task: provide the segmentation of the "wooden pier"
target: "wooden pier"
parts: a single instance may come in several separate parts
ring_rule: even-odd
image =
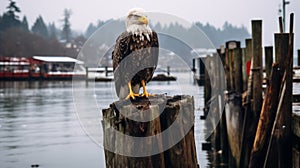
[[[86,67],[86,73],[85,77],[87,81],[104,82],[110,82],[114,80],[113,72],[113,68],[111,67],[105,66],[107,67],[100,67],[96,68]],[[161,68],[157,69],[155,74],[151,80],[152,81],[161,81],[159,82],[166,81],[175,81],[178,79],[174,76],[170,75],[170,68],[171,67],[167,66],[166,70]]]
[[[294,15],[290,14],[290,28],[289,33],[282,32],[283,28],[280,26],[280,32],[274,35],[275,43],[274,47],[275,51],[275,60],[273,60],[273,46],[262,47],[262,20],[252,20],[252,38],[245,40],[246,48],[239,48],[239,41],[234,45],[226,45],[225,53],[219,53],[224,66],[225,74],[225,79],[227,86],[224,92],[228,93],[223,96],[225,103],[225,110],[221,112],[225,117],[225,121],[221,117],[221,122],[217,123],[211,122],[217,126],[211,138],[212,144],[216,151],[222,151],[223,159],[214,165],[226,165],[229,167],[296,167],[300,167],[300,112],[293,112],[293,105],[299,105],[294,102],[300,100],[299,96],[295,95],[293,100],[293,82],[297,82],[297,77],[293,76],[293,71],[298,69],[293,67],[293,46],[294,40],[293,25]],[[206,109],[213,98],[210,94],[214,84],[206,80],[205,87],[205,95]],[[262,65],[263,48],[265,55],[265,65]],[[218,64],[213,60],[207,59],[210,61],[209,65]],[[300,52],[298,49],[298,66],[300,63]],[[278,25],[282,26],[282,20],[280,17]],[[206,67],[210,72],[215,70]],[[265,79],[263,79],[263,72],[265,72]],[[225,147],[227,142],[229,150]],[[267,86],[263,90],[263,84]],[[209,75],[208,71],[205,75]]]

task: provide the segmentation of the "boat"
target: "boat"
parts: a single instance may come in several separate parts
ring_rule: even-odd
[[[168,66],[167,65],[166,69],[161,67],[157,67],[155,71],[151,80],[152,81],[175,81],[178,79],[174,76],[170,75],[170,67]]]
[[[157,75],[153,76],[151,80],[154,81],[176,81],[177,79],[177,78],[173,76],[160,73],[161,74],[155,74]]]

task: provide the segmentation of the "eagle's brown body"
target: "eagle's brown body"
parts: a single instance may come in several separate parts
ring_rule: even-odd
[[[150,81],[156,68],[158,60],[158,46],[159,48],[157,33],[153,31],[149,32],[139,33],[134,34],[130,32],[125,31],[117,38],[114,50],[112,54],[114,74],[115,86],[117,95],[121,99],[126,97],[129,92],[127,84],[130,82],[135,93],[139,93],[138,92],[142,84],[143,79],[146,83]]]

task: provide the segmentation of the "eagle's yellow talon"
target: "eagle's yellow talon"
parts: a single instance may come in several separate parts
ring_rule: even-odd
[[[154,96],[154,94],[151,94],[147,92],[145,93],[143,93],[142,96],[143,97],[149,98],[150,96]]]
[[[148,98],[151,96],[155,96],[154,95],[147,92],[145,82],[144,80],[141,81],[143,89],[143,93],[142,96]]]
[[[147,93],[143,93],[142,96],[143,97],[149,98],[150,96],[150,94],[146,92]]]
[[[135,99],[136,96],[139,96],[139,94],[136,94],[132,92],[133,93],[129,93],[127,97],[124,99],[129,100],[131,97],[131,99]]]
[[[129,92],[128,96],[124,99],[129,100],[130,98],[135,99],[136,96],[139,96],[139,94],[134,93],[132,90],[131,82],[128,82]]]

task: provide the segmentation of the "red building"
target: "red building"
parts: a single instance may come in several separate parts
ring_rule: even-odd
[[[86,74],[83,62],[73,58],[62,56],[34,56],[31,58],[26,58],[20,57],[22,58],[10,57],[0,57],[0,80],[70,80],[74,77],[85,78]]]

